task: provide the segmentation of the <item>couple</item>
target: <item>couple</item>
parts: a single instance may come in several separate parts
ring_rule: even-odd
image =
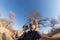
[[[40,40],[41,37],[38,31],[34,30],[36,29],[35,25],[31,24],[29,24],[29,28],[30,30],[26,32],[26,31],[28,28],[28,26],[26,25],[23,26],[23,30],[20,34],[19,36],[17,31],[16,38],[18,40]]]

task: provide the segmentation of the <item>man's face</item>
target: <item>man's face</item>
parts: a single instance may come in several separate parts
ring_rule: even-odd
[[[34,30],[35,29],[35,25],[30,25],[30,30]]]

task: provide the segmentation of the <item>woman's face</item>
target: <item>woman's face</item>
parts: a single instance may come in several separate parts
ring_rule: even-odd
[[[23,30],[26,31],[27,29],[27,27],[24,27]]]

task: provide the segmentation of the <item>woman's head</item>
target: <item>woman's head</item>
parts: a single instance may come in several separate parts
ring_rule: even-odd
[[[28,25],[24,25],[23,27],[23,31],[26,31],[28,29]]]

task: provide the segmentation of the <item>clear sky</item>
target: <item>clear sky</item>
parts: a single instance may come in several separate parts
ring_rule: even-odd
[[[8,17],[9,12],[12,11],[14,12],[16,16],[15,17],[16,21],[15,19],[15,24],[14,28],[17,29],[21,29],[22,27],[26,22],[25,16],[23,15],[28,14],[29,14],[30,10],[35,10],[39,12],[42,16],[44,18],[53,18],[51,17],[56,18],[57,18],[60,13],[60,0],[0,0],[0,12],[1,12],[3,16],[1,17],[5,17],[3,18]],[[40,31],[43,31],[45,33],[47,33],[48,29],[49,31],[48,27],[46,28],[44,28]],[[45,30],[46,31],[44,31],[44,30]]]

